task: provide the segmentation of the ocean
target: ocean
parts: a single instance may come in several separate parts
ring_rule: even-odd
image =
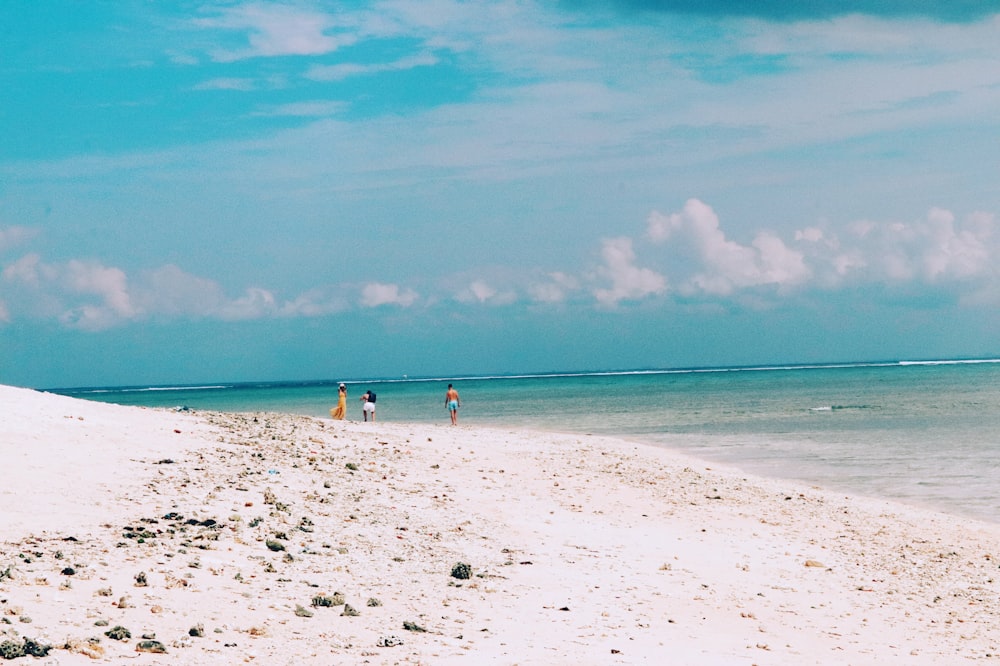
[[[707,461],[734,466],[753,474],[800,481],[838,491],[892,499],[992,522],[1000,522],[1000,467],[993,457],[1000,452],[1000,359],[970,361],[930,361],[746,368],[721,368],[595,373],[416,379],[344,380],[348,387],[348,419],[361,420],[360,395],[370,388],[377,393],[377,417],[380,421],[449,423],[443,399],[447,384],[452,382],[461,394],[460,424],[482,425],[612,435],[679,450]],[[325,417],[336,402],[338,380],[305,382],[222,383],[198,386],[55,389],[54,393],[120,404],[225,411],[272,411]]]

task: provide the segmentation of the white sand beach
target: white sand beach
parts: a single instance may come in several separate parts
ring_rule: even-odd
[[[10,663],[277,664],[948,664],[1000,659],[1000,526],[721,469],[667,450],[610,438],[443,425],[344,422],[274,414],[189,413],[108,405],[0,386],[0,450],[5,478],[0,490],[0,652],[27,648],[45,657],[22,656]]]

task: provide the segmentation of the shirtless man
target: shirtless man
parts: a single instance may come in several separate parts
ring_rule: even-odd
[[[451,421],[452,425],[457,425],[457,411],[460,406],[460,400],[458,392],[453,388],[452,384],[449,384],[446,394],[445,404],[450,413]]]

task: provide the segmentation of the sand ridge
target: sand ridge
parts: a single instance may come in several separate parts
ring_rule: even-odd
[[[673,452],[612,438],[442,425],[341,422],[277,414],[188,413],[112,406],[0,386],[4,420],[0,451],[10,463],[0,533],[0,640],[19,645],[27,638],[52,647],[45,659],[57,664],[110,663],[136,658],[143,663],[598,664],[773,664],[886,663],[938,664],[999,659],[997,582],[1000,530],[996,526],[717,468]],[[155,643],[164,653],[136,651]]]

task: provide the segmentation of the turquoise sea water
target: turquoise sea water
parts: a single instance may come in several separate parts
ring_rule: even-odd
[[[983,361],[866,364],[808,367],[722,369],[566,375],[409,380],[347,381],[349,419],[361,420],[360,395],[369,387],[377,393],[378,420],[448,423],[443,397],[448,382],[454,383],[461,395],[460,423],[614,435],[678,449],[706,460],[732,464],[754,474],[798,480],[847,492],[895,499],[1000,523],[1000,467],[994,457],[1000,453],[1000,360]],[[146,387],[56,390],[66,395],[121,404],[231,411],[274,411],[325,417],[335,403],[337,381],[224,384],[196,387]]]

